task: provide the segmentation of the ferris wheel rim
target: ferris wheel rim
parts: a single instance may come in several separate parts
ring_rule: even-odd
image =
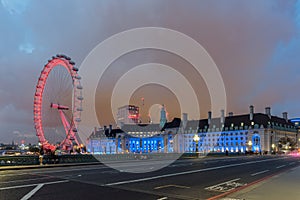
[[[37,82],[36,89],[34,96],[34,110],[33,108],[34,116],[34,123],[36,134],[39,139],[39,141],[43,146],[47,146],[51,145],[45,137],[42,114],[44,89],[45,89],[49,75],[54,68],[61,66],[65,68],[69,72],[67,73],[71,76],[73,89],[72,106],[72,121],[73,125],[70,127],[77,129],[78,125],[80,121],[80,114],[82,110],[82,99],[83,101],[82,92],[82,87],[80,83],[80,77],[78,74],[78,68],[74,67],[75,63],[68,57],[63,55],[58,54],[56,57],[52,57],[43,68]]]

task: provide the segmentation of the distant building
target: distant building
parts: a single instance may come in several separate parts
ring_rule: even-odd
[[[254,113],[254,107],[250,105],[249,114],[239,115],[234,116],[233,113],[226,117],[221,113],[221,118],[211,118],[211,113],[208,114],[208,119],[188,121],[186,126],[184,129],[182,134],[184,138],[184,151],[187,152],[195,151],[197,145],[198,145],[200,152],[222,152],[226,151],[233,152],[240,152],[251,151],[260,153],[261,152],[266,152],[279,151],[279,140],[284,137],[288,137],[296,141],[297,138],[297,129],[291,121],[287,119],[287,112],[282,117],[272,116],[270,107],[265,108],[265,113]],[[193,137],[196,133],[200,138],[197,144],[193,141]]]
[[[126,105],[119,108],[118,107],[117,118],[117,125],[120,127],[122,127],[123,124],[135,124],[139,123],[139,117],[140,119],[139,112],[139,108],[138,106],[130,105]]]
[[[220,153],[224,152],[237,153],[244,153],[248,152],[265,153],[278,152],[282,150],[281,142],[283,138],[289,138],[289,141],[298,141],[298,130],[294,123],[288,119],[286,111],[281,118],[271,115],[271,108],[267,107],[264,113],[254,113],[254,106],[249,106],[249,114],[235,115],[231,112],[225,118],[224,110],[221,110],[219,118],[212,118],[212,113],[208,111],[208,118],[199,120],[188,120],[188,113],[183,113],[183,119],[176,118],[171,122],[166,122],[162,128],[160,124],[123,124],[122,129],[109,129],[103,130],[102,137],[94,137],[95,133],[91,135],[90,140],[100,140],[110,138],[110,143],[114,143],[115,151],[110,151],[115,153],[124,152],[173,152],[182,153],[187,152],[212,153]],[[195,141],[195,135],[197,135],[199,140]],[[100,145],[105,146],[102,142]]]

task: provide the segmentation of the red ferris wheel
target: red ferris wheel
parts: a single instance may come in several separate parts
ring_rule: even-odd
[[[79,145],[78,136],[78,123],[81,121],[80,116],[82,109],[82,87],[80,83],[81,78],[78,74],[78,69],[69,56],[58,54],[52,57],[44,67],[41,73],[36,86],[36,91],[34,97],[34,123],[37,135],[40,143],[44,149],[54,151],[58,146],[65,150],[71,150],[74,145]]]

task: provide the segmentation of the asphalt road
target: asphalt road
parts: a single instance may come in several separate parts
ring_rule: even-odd
[[[117,199],[135,199],[139,200],[156,199],[162,200],[169,199],[207,199],[253,182],[270,176],[300,165],[300,158],[277,156],[256,156],[242,157],[230,158],[211,158],[197,159],[179,160],[161,169],[160,168],[169,161],[144,161],[118,162],[110,164],[110,167],[103,165],[90,165],[67,167],[60,167],[33,169],[0,171],[0,200],[27,199],[41,199],[45,200],[50,199],[60,200],[75,199]],[[147,173],[138,173],[142,171],[152,171]],[[133,171],[137,173],[129,173],[125,171]]]

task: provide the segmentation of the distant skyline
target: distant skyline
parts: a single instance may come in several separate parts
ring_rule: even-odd
[[[134,0],[88,0],[83,2],[79,0],[51,1],[23,0],[0,0],[0,21],[1,25],[0,38],[0,142],[10,143],[14,139],[17,143],[22,140],[33,143],[37,141],[33,124],[33,99],[36,82],[43,67],[47,60],[58,53],[63,53],[71,57],[79,68],[81,64],[90,51],[99,43],[112,35],[129,29],[141,27],[162,27],[182,32],[195,40],[205,48],[218,67],[223,78],[227,95],[227,112],[231,111],[237,114],[249,113],[249,105],[254,105],[256,112],[264,112],[265,107],[270,106],[273,115],[282,116],[282,112],[287,111],[289,118],[300,117],[300,95],[298,91],[300,84],[300,33],[300,0],[256,0],[252,1],[224,0],[199,1],[161,0],[144,1]],[[96,98],[96,106],[100,123],[105,124],[113,123],[109,105],[111,90],[118,79],[124,71],[141,64],[152,62],[160,63],[173,67],[186,76],[194,87],[200,102],[202,118],[206,117],[210,102],[207,96],[207,89],[201,77],[193,72],[186,61],[171,53],[146,49],[127,54],[112,63],[106,73],[106,77],[99,83]],[[158,85],[146,85],[141,87],[133,94],[131,103],[141,106],[141,97],[145,97],[144,108],[144,115],[148,114],[150,107],[155,104],[165,104],[170,118],[181,116],[176,98],[169,89]],[[221,113],[213,113],[216,117]]]

